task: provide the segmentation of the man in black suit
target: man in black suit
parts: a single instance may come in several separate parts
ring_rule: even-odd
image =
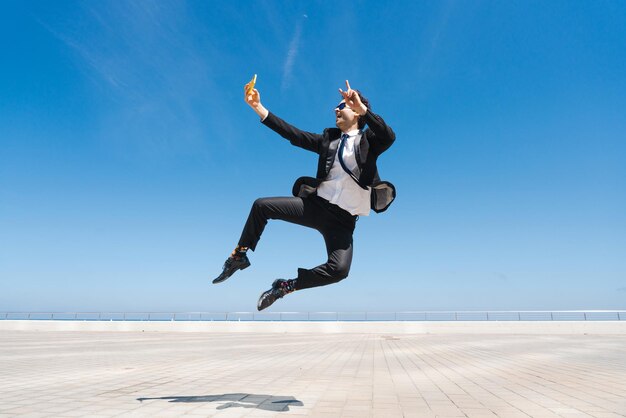
[[[357,90],[353,90],[346,79],[346,91],[338,90],[343,99],[335,108],[336,128],[327,128],[320,134],[305,132],[289,124],[270,112],[261,104],[260,93],[255,89],[245,91],[245,101],[260,116],[262,123],[290,141],[294,145],[319,154],[317,174],[315,178],[305,177],[299,179],[294,186],[293,197],[259,198],[254,203],[238,244],[223,266],[223,271],[212,283],[219,283],[227,279],[235,272],[250,267],[250,262],[246,254],[248,249],[254,250],[269,219],[277,219],[313,228],[319,231],[325,240],[328,258],[326,262],[312,269],[299,268],[297,277],[289,280],[278,279],[260,296],[257,307],[262,310],[268,307],[278,299],[294,291],[334,283],[347,277],[351,265],[353,249],[352,242],[353,233],[358,216],[368,216],[371,208],[378,212],[385,210],[395,197],[395,190],[389,182],[380,182],[376,164],[377,158],[393,144],[396,135],[385,123],[382,118],[371,111],[369,101]]]

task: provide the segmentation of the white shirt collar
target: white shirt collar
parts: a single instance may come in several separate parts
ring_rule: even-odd
[[[346,134],[350,137],[353,137],[359,135],[361,131],[358,129],[354,130],[352,130],[348,132],[342,132],[342,134]]]

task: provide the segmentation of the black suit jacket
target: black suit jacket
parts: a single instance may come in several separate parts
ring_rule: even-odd
[[[354,173],[362,187],[372,186],[372,208],[379,213],[386,210],[395,197],[395,189],[390,182],[381,182],[378,174],[377,163],[378,157],[390,147],[395,140],[395,134],[382,118],[369,110],[364,116],[367,127],[356,150],[357,172]],[[328,175],[335,159],[342,132],[337,128],[327,128],[320,134],[303,131],[288,123],[271,113],[261,122],[288,140],[294,145],[319,154],[316,178],[299,178],[294,187],[294,195],[299,196],[311,193]],[[306,187],[305,191],[301,191],[302,185]]]

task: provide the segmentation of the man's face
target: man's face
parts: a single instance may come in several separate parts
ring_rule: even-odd
[[[350,129],[355,129],[358,122],[358,114],[345,104],[345,101],[342,100],[339,105],[335,108],[336,122],[336,126],[343,131]]]

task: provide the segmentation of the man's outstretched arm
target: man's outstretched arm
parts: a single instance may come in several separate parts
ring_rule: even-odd
[[[245,102],[261,117],[261,122],[276,132],[283,137],[289,140],[293,145],[315,152],[319,154],[320,150],[320,145],[322,136],[318,134],[303,131],[286,122],[270,112],[262,104],[260,98],[260,94],[257,89],[247,91],[244,86],[245,94]]]

